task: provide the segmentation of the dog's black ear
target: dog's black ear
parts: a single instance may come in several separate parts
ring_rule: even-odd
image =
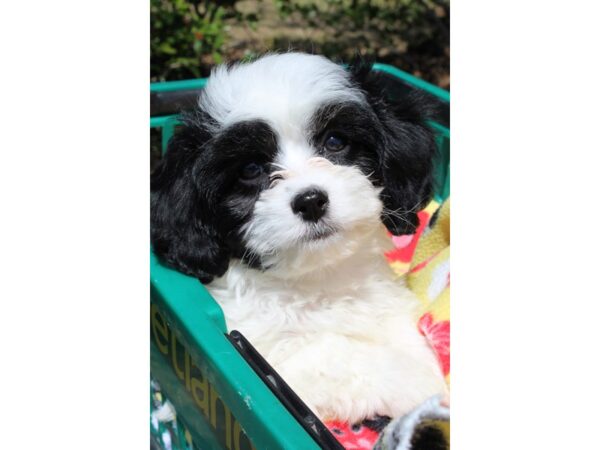
[[[380,193],[384,208],[382,221],[393,235],[414,234],[419,224],[417,213],[424,207],[431,198],[433,190],[433,162],[436,149],[434,132],[426,122],[436,114],[435,104],[425,94],[415,90],[390,89],[390,79],[383,74],[372,70],[370,62],[360,59],[349,67],[353,79],[364,92],[381,126],[378,131],[380,142],[378,149],[378,170],[377,177],[384,190]]]
[[[151,239],[155,253],[169,265],[186,274],[196,277],[204,283],[209,283],[214,277],[223,275],[227,269],[230,255],[216,224],[218,215],[209,192],[201,192],[198,176],[199,166],[203,163],[202,156],[206,151],[212,136],[206,125],[207,118],[201,117],[196,113],[192,115],[182,116],[183,125],[170,141],[165,155],[152,174],[151,179]]]

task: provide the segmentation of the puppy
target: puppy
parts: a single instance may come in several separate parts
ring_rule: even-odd
[[[321,56],[291,53],[265,56],[251,63],[216,67],[202,93],[196,110],[184,116],[182,129],[172,138],[165,156],[151,178],[151,235],[155,253],[167,264],[202,281],[221,306],[229,328],[241,331],[322,420],[340,420],[355,423],[377,416],[400,417],[435,394],[447,392],[438,361],[415,326],[418,301],[401,280],[395,280],[382,254],[390,244],[385,227],[395,235],[413,233],[418,225],[417,211],[428,201],[432,190],[432,158],[435,148],[434,137],[425,122],[426,115],[417,98],[409,96],[394,105],[386,103],[376,75],[367,66],[347,70]]]

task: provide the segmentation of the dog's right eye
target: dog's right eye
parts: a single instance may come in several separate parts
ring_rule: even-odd
[[[252,180],[258,178],[263,172],[263,168],[261,165],[254,163],[250,163],[243,167],[240,175],[243,180]]]
[[[328,151],[335,152],[339,152],[347,148],[348,144],[345,138],[339,135],[333,133],[328,135],[324,141],[324,146]]]

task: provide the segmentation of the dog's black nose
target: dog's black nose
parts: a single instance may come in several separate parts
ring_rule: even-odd
[[[316,189],[310,189],[297,195],[292,201],[291,206],[294,213],[301,215],[303,220],[308,221],[316,222],[326,213],[328,202],[328,198],[327,194],[320,190]]]

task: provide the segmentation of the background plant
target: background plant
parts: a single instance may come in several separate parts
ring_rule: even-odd
[[[330,57],[348,60],[358,51],[380,61],[390,63],[444,87],[449,89],[449,0],[276,0],[277,7],[283,17],[302,16],[312,28],[327,30],[327,38],[319,46],[320,52]]]
[[[153,81],[191,78],[208,75],[212,66],[224,60],[233,61],[247,59],[268,51],[284,51],[291,49],[323,54],[335,60],[350,60],[357,52],[394,65],[445,88],[449,88],[449,0],[231,0],[227,1],[151,0],[151,77]]]
[[[221,51],[226,38],[226,26],[224,22],[228,5],[221,2],[196,2],[185,0],[151,0],[151,77],[153,81],[172,79],[194,78],[206,75],[209,67],[222,62],[223,58]]]

